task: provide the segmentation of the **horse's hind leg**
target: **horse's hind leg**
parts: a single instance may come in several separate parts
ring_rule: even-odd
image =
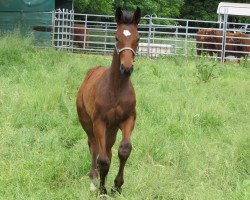
[[[115,186],[113,192],[117,191],[117,192],[121,193],[121,186],[123,185],[124,181],[123,176],[124,172],[124,168],[127,160],[130,155],[132,149],[131,140],[132,139],[130,139],[133,128],[134,128],[135,118],[134,116],[130,116],[127,120],[120,125],[122,130],[122,140],[119,147],[118,154],[120,162],[119,170],[114,182]]]
[[[89,149],[91,156],[92,160],[91,158],[91,168],[89,174],[90,180],[91,178],[90,189],[91,191],[95,191],[98,187],[98,177],[97,164],[98,148],[95,137],[93,133],[92,128],[87,128],[85,125],[84,129],[88,136],[88,143]]]
[[[91,191],[95,191],[98,187],[98,178],[97,163],[98,149],[94,135],[90,136],[88,134],[88,140],[89,150],[91,154],[92,160],[91,168],[89,174],[89,176],[91,180],[90,189]]]
[[[82,127],[86,133],[88,137],[88,143],[89,149],[92,159],[91,170],[90,168],[89,176],[91,180],[90,189],[92,191],[96,190],[96,187],[98,187],[97,181],[98,175],[97,168],[97,164],[98,148],[95,137],[93,133],[93,125],[90,118],[83,107],[79,108],[78,106],[77,110],[79,118],[80,124],[81,122]]]

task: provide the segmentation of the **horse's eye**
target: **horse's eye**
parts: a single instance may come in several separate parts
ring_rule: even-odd
[[[140,38],[138,38],[137,41],[138,43],[140,40]]]
[[[119,41],[117,37],[115,38],[117,42]]]

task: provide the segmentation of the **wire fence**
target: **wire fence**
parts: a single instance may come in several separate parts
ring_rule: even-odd
[[[161,18],[154,15],[142,17],[138,27],[140,35],[140,41],[138,50],[138,54],[142,56],[154,57],[170,55],[195,56],[200,56],[205,53],[212,58],[217,58],[224,62],[225,58],[234,60],[239,59],[250,59],[250,25],[242,23],[232,23],[225,20],[222,22],[181,19],[165,18]],[[52,13],[53,17],[53,43],[56,48],[71,51],[85,52],[106,54],[110,54],[114,51],[116,24],[113,16],[101,15],[81,14],[66,10],[57,10]]]

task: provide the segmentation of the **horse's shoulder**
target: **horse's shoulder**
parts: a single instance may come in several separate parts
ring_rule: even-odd
[[[101,66],[97,66],[95,67],[94,67],[88,70],[86,77],[86,79],[89,79],[92,75],[101,73],[106,70],[106,68]]]
[[[91,75],[91,74],[101,68],[103,67],[101,66],[95,66],[97,67],[90,68],[87,73],[87,76]]]

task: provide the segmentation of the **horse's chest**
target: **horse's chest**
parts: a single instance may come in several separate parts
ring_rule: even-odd
[[[124,91],[123,89],[123,92],[119,93],[119,94],[111,92],[106,92],[102,95],[103,99],[98,99],[96,103],[97,107],[97,112],[94,113],[98,116],[99,115],[102,119],[106,121],[106,122],[109,126],[116,125],[117,125],[123,121],[129,116],[135,113],[135,106],[136,102],[135,97],[133,90]]]
[[[128,112],[129,111],[120,105],[116,105],[118,106],[111,107],[111,108],[107,110],[106,117],[107,121],[110,123],[118,123],[123,120],[126,116]]]

